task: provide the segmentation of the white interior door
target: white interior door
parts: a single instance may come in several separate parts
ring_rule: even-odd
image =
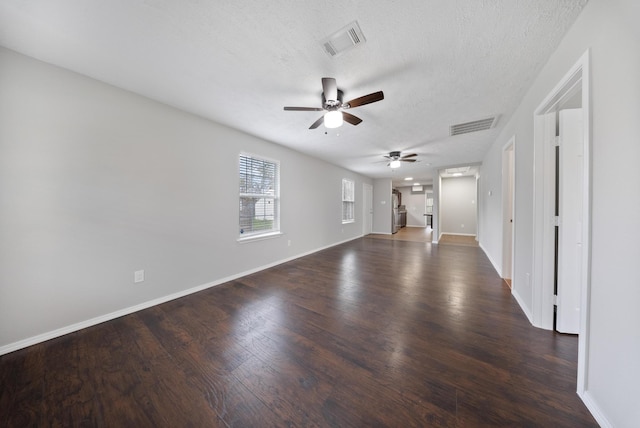
[[[582,109],[571,109],[559,111],[559,148],[560,160],[559,183],[559,218],[558,245],[558,267],[557,321],[556,328],[558,332],[578,334],[580,323],[580,312],[582,273],[582,231],[584,202],[583,201],[583,138]]]
[[[502,168],[503,180],[502,186],[503,194],[503,253],[502,276],[511,288],[512,284],[511,282],[513,275],[513,236],[514,214],[514,170],[515,164],[514,153],[515,137],[512,137],[503,150]]]
[[[363,183],[363,235],[367,235],[372,233],[373,215],[373,198],[372,196],[373,190],[372,186],[366,183]]]

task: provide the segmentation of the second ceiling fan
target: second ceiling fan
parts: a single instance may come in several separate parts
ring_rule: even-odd
[[[401,166],[401,162],[416,162],[416,159],[412,159],[418,155],[415,153],[405,155],[401,155],[401,151],[393,151],[383,157],[389,160],[388,166],[393,169],[397,168]]]
[[[310,126],[309,129],[316,129],[323,121],[326,128],[336,128],[342,125],[343,121],[347,122],[353,125],[358,125],[363,120],[345,111],[348,109],[376,102],[384,99],[384,93],[380,91],[356,98],[347,102],[343,102],[343,92],[337,88],[336,80],[333,78],[322,78],[323,93],[322,94],[322,107],[283,107],[287,111],[326,111],[326,113]]]

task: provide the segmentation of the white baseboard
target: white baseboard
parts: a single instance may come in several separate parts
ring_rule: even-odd
[[[448,235],[465,236],[476,236],[476,234],[472,234],[458,233],[446,232],[442,232],[440,235],[440,236],[444,235]]]
[[[602,411],[588,391],[582,393],[578,392],[579,397],[581,398],[585,405],[599,425],[603,428],[613,428],[614,426],[605,416]]]
[[[481,243],[479,243],[479,246],[483,251],[489,260],[500,277],[502,277],[501,266],[498,265],[493,259]]]
[[[211,282],[154,299],[109,313],[47,332],[11,343],[0,347],[0,356],[77,331],[96,325],[158,305],[173,300],[240,278],[287,262],[302,257],[360,238],[364,235],[360,235],[353,238],[348,239],[303,253],[246,271],[219,279]]]
[[[533,317],[531,313],[525,305],[524,306],[523,300],[515,288],[512,288],[512,295],[516,300],[520,307],[523,312],[532,326],[537,327],[533,320]]]

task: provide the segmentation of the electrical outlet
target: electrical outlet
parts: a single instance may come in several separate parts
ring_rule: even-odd
[[[287,242],[288,246],[291,246],[291,240],[288,240]]]
[[[134,283],[138,283],[143,282],[145,277],[144,270],[139,270],[134,272]]]
[[[463,224],[461,224],[461,228],[464,228],[466,226]]]

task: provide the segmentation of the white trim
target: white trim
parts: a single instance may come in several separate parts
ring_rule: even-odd
[[[246,243],[250,242],[263,240],[276,238],[281,236],[285,233],[278,231],[276,232],[266,233],[253,235],[249,235],[238,238],[237,241],[239,243]]]
[[[373,233],[373,187],[370,183],[362,182],[362,199],[363,213],[362,230],[363,236]],[[369,196],[370,200],[367,200],[366,196],[368,192]],[[368,201],[371,205],[366,204]]]
[[[465,236],[476,236],[476,234],[472,234],[458,233],[446,232],[442,232],[440,235],[440,239],[442,236],[443,235],[448,235]]]
[[[577,393],[582,400],[587,408],[599,425],[603,428],[613,428],[614,426],[605,416],[604,412],[600,408],[596,403],[596,400],[590,395],[588,391],[581,393]]]
[[[480,215],[481,204],[479,196],[482,194],[480,188],[481,186],[479,168],[477,173],[476,171],[475,178],[475,213],[476,229],[475,240],[479,242],[480,240],[480,235],[482,227],[481,228]]]
[[[498,274],[500,273],[499,268],[495,261],[492,259],[489,253],[484,247],[481,242],[480,244],[479,242],[479,246],[483,251],[491,263]]]
[[[581,309],[578,348],[577,391],[580,397],[588,397],[586,390],[588,386],[588,354],[590,307],[591,231],[591,190],[592,186],[591,173],[591,130],[590,51],[588,48],[579,59],[545,98],[534,112],[534,216],[542,217],[534,221],[533,248],[533,282],[532,286],[533,300],[533,325],[540,327],[549,324],[548,316],[543,316],[545,309],[542,305],[549,296],[549,290],[543,286],[543,275],[548,259],[544,259],[543,239],[549,227],[550,220],[545,218],[545,205],[551,197],[540,185],[544,183],[545,161],[539,157],[544,153],[542,141],[542,123],[544,114],[555,110],[560,102],[580,85],[582,93],[583,127],[583,199],[584,207],[582,230],[583,241],[581,299]],[[537,187],[535,181],[540,181]]]
[[[355,219],[356,215],[355,210],[356,210],[355,195],[356,190],[355,189],[356,184],[354,180],[344,178],[342,179],[341,194],[341,213],[342,225],[346,224],[355,223]],[[353,203],[351,213],[353,217],[345,219],[344,202]],[[352,199],[345,199],[345,184],[347,184],[347,190],[351,190]]]
[[[516,235],[515,231],[516,221],[515,215],[516,199],[516,173],[515,169],[516,155],[516,138],[514,134],[502,148],[502,208],[502,248],[501,255],[502,263],[499,271],[502,278],[505,278],[505,265],[509,262],[510,280],[513,281],[515,277],[515,239]],[[511,226],[511,259],[507,260],[505,253],[505,232],[507,229],[506,217],[509,217]],[[505,176],[505,157],[509,151],[513,151],[512,158],[512,168],[510,176]],[[507,208],[505,202],[505,196],[511,200],[511,213],[507,212]],[[511,195],[507,194],[509,181],[512,180]]]
[[[515,287],[512,287],[512,296],[515,298],[519,305],[521,309],[531,324],[534,325],[532,313],[524,303],[523,299],[520,296],[518,292]]]
[[[583,221],[583,257],[582,276],[584,280],[581,291],[581,313],[578,348],[577,379],[577,390],[579,394],[585,393],[587,386],[588,346],[590,335],[590,302],[591,280],[591,223],[592,199],[591,195],[592,183],[591,152],[592,145],[591,138],[591,117],[590,68],[590,49],[581,57],[582,65],[582,97],[583,121],[583,135],[584,143],[583,154],[584,158],[583,179],[584,186],[583,191],[583,198],[585,209]]]
[[[71,333],[93,326],[124,316],[204,290],[266,269],[345,243],[363,237],[363,235],[348,239],[303,253],[267,264],[253,269],[229,276],[204,284],[154,299],[116,311],[76,323],[5,345],[0,348],[0,356]]]
[[[275,195],[271,197],[260,194],[254,196],[266,199],[273,199],[274,203],[274,225],[270,230],[244,233],[240,232],[236,241],[247,241],[258,240],[261,238],[271,238],[281,233],[281,215],[280,211],[281,201],[281,185],[280,181],[281,161],[260,155],[253,154],[249,152],[240,151],[237,158],[238,160],[236,176],[238,180],[238,189],[240,189],[241,181],[240,173],[241,171],[241,165],[240,161],[242,157],[258,160],[276,165],[275,175],[276,189]],[[238,211],[238,229],[240,229],[240,211]],[[238,193],[238,200],[241,201],[243,193]],[[238,209],[241,207],[238,204]]]

